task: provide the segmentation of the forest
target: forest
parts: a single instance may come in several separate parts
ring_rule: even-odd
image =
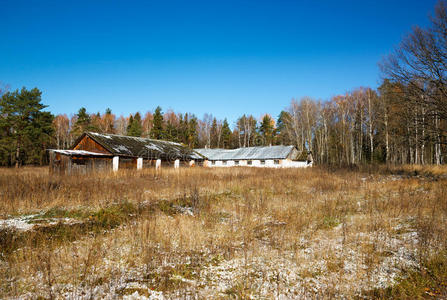
[[[0,166],[19,166],[29,164],[42,165],[47,162],[46,148],[68,148],[83,131],[93,131],[168,140],[183,143],[192,148],[206,147],[233,148],[285,144],[293,144],[304,154],[311,151],[317,164],[344,166],[372,163],[407,164],[444,164],[447,145],[447,3],[441,0],[438,4],[427,28],[414,27],[395,49],[379,63],[382,80],[379,88],[363,87],[355,88],[324,101],[307,97],[291,100],[289,106],[283,108],[277,117],[267,113],[260,117],[249,114],[242,115],[231,125],[227,119],[218,119],[211,114],[206,114],[201,118],[190,112],[183,113],[171,110],[163,111],[160,106],[143,114],[139,112],[126,116],[116,116],[109,107],[103,112],[92,113],[81,107],[77,113],[72,115],[62,114],[55,116],[45,110],[46,106],[42,102],[40,90],[36,88],[11,91],[7,85],[0,85]]]

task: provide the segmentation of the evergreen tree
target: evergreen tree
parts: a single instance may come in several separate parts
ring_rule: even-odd
[[[77,119],[72,129],[72,135],[76,137],[80,136],[83,132],[88,131],[90,131],[92,128],[91,122],[91,118],[84,107],[81,107],[78,112],[77,115]]]
[[[51,136],[54,130],[52,124],[54,117],[51,113],[42,111],[46,106],[41,103],[41,91],[36,88],[29,90],[23,87],[21,91],[7,92],[0,99],[0,153],[1,164],[6,165],[10,165],[14,163],[17,167],[24,163],[43,163],[46,146],[51,143]]]
[[[162,139],[164,138],[163,125],[163,117],[162,110],[160,106],[158,106],[155,111],[153,117],[153,126],[151,131],[150,136],[155,139]]]
[[[175,125],[170,122],[169,121],[166,125],[165,136],[164,138],[169,141],[180,142],[178,136],[178,129]]]
[[[229,148],[230,146],[230,141],[232,132],[229,126],[227,119],[225,117],[222,127],[222,140],[223,148]]]
[[[188,126],[187,140],[187,144],[190,148],[194,148],[198,145],[198,141],[197,124],[198,126],[197,118],[193,115],[189,121]]]
[[[289,145],[292,144],[289,135],[287,131],[287,127],[291,120],[291,117],[289,113],[283,110],[278,117],[277,121],[276,136],[276,140],[277,144],[285,145]]]
[[[133,122],[133,117],[134,116],[130,115],[127,125],[126,132],[127,135],[131,135],[128,133],[132,130],[131,129]]]
[[[127,130],[127,134],[128,136],[132,136],[141,137],[143,130],[141,119],[141,116],[138,111],[135,115],[136,116],[130,116],[128,125]]]
[[[211,148],[215,148],[219,146],[218,143],[219,138],[218,137],[219,132],[218,131],[218,126],[216,118],[214,118],[212,124],[210,131],[210,141],[211,139],[210,146]]]
[[[179,133],[178,131],[179,137],[179,142],[186,144],[188,143],[188,129],[189,117],[187,113],[185,113],[183,117],[180,113],[179,129]]]

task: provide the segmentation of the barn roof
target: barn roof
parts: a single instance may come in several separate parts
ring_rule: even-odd
[[[177,159],[186,160],[198,160],[203,159],[201,155],[181,144],[173,142],[153,139],[109,134],[104,134],[93,132],[85,132],[78,140],[76,144],[86,135],[102,146],[111,153],[118,156],[137,157],[141,157],[149,159],[154,159],[173,160]]]
[[[210,148],[195,149],[195,151],[206,157],[210,160],[262,160],[279,159],[283,159],[288,158],[291,153],[295,147],[293,146],[268,146],[264,147],[249,147],[234,149],[208,149]]]

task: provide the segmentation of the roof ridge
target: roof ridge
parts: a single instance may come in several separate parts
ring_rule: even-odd
[[[219,150],[228,151],[244,149],[256,148],[258,149],[263,148],[280,147],[296,147],[292,145],[272,145],[270,146],[259,146],[241,147],[232,149],[220,148],[197,148],[195,149],[206,150]]]

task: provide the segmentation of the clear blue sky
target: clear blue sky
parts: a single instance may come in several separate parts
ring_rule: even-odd
[[[103,112],[109,106],[116,115],[152,110],[159,104],[165,112],[169,107],[179,112],[192,112],[201,118],[206,111],[220,118],[228,117],[230,123],[244,113],[250,113],[257,117],[264,113],[271,113],[275,118],[293,97],[309,96],[323,100],[356,87],[365,86],[377,87],[380,79],[377,63],[388,53],[414,25],[426,25],[436,0],[398,1],[389,0],[345,1],[313,0],[293,1],[121,1],[0,0],[0,82],[8,84],[14,89],[24,86],[28,88],[37,87],[43,91],[43,101],[51,112],[73,114],[83,105],[90,112]]]

